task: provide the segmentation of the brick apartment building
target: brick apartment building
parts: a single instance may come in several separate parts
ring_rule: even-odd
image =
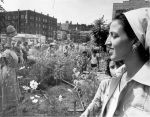
[[[17,10],[19,11],[2,12],[0,14],[4,14],[5,18],[5,20],[6,26],[11,25],[12,25],[16,28],[18,33],[22,33],[35,34],[40,34],[46,36],[47,39],[50,39],[55,37],[56,39],[57,25],[57,19],[53,17],[48,16],[50,15],[45,15],[41,13],[38,13],[34,11],[28,10]],[[3,29],[3,33],[5,30],[6,29]]]
[[[114,16],[115,16],[123,12],[124,12],[134,9],[145,7],[150,7],[150,1],[148,0],[130,0],[126,1],[123,1],[123,3],[113,3],[113,11],[112,18],[114,18]]]

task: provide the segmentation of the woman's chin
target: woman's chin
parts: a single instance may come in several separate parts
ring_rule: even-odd
[[[117,57],[112,55],[111,57],[110,55],[110,59],[113,61],[118,61],[118,58]]]
[[[110,59],[113,60],[114,60],[114,56],[112,55],[110,55]]]

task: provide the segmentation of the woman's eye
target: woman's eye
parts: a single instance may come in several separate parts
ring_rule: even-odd
[[[116,38],[118,37],[118,35],[114,35],[111,37]]]
[[[119,34],[112,33],[111,32],[111,36],[114,38],[120,37],[117,35]]]

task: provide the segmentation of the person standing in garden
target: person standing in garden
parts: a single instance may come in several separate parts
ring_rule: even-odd
[[[82,54],[82,67],[81,65],[82,69],[81,67],[81,74],[82,72],[87,70],[87,66],[89,62],[88,55],[87,51],[83,51]]]
[[[23,58],[25,62],[27,62],[27,58],[29,49],[28,46],[28,42],[23,42],[23,44],[21,48],[23,54]]]
[[[109,35],[106,42],[107,45],[110,49],[109,54],[110,52],[110,57],[113,61],[122,60],[124,61],[125,65],[124,65],[126,70],[118,77],[116,79],[112,79],[111,83],[110,84],[110,89],[107,98],[106,98],[102,108],[101,117],[150,117],[150,59],[149,61],[150,53],[150,8],[139,8],[141,9],[137,9],[126,12],[115,17],[112,22],[110,26]]]
[[[18,34],[17,33],[16,30],[13,26],[9,25],[6,30],[7,38],[7,43],[5,45],[5,49],[2,53],[1,51],[0,59],[0,63],[1,67],[0,72],[1,73],[0,75],[1,83],[0,81],[1,87],[1,96],[0,101],[1,105],[1,114],[3,117],[12,116],[16,116],[18,113],[18,105],[20,96],[21,96],[18,83],[17,82],[16,73],[16,69],[18,62],[18,57],[14,50],[13,50],[11,45],[12,37],[13,37]]]
[[[96,50],[92,50],[91,61],[90,59],[91,65],[92,70],[93,69],[98,67],[99,65],[99,61],[97,56],[96,55]]]
[[[16,54],[17,54],[18,58],[18,63],[23,63],[23,54],[21,46],[22,41],[21,43],[20,39],[19,41],[17,41],[14,47],[12,47]]]

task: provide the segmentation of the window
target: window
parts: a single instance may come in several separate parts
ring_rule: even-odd
[[[16,15],[16,19],[18,19],[18,15]]]
[[[21,15],[21,19],[24,19],[26,17],[23,15]]]
[[[21,22],[21,26],[24,26],[24,24],[25,23]]]
[[[34,20],[34,17],[32,16],[29,17],[31,18],[29,19]]]
[[[30,24],[31,27],[34,27],[34,23],[32,21]]]
[[[38,21],[38,17],[36,17],[36,21]]]
[[[8,16],[8,20],[12,19],[10,18],[12,17]]]
[[[13,19],[16,19],[16,16],[14,14]]]

